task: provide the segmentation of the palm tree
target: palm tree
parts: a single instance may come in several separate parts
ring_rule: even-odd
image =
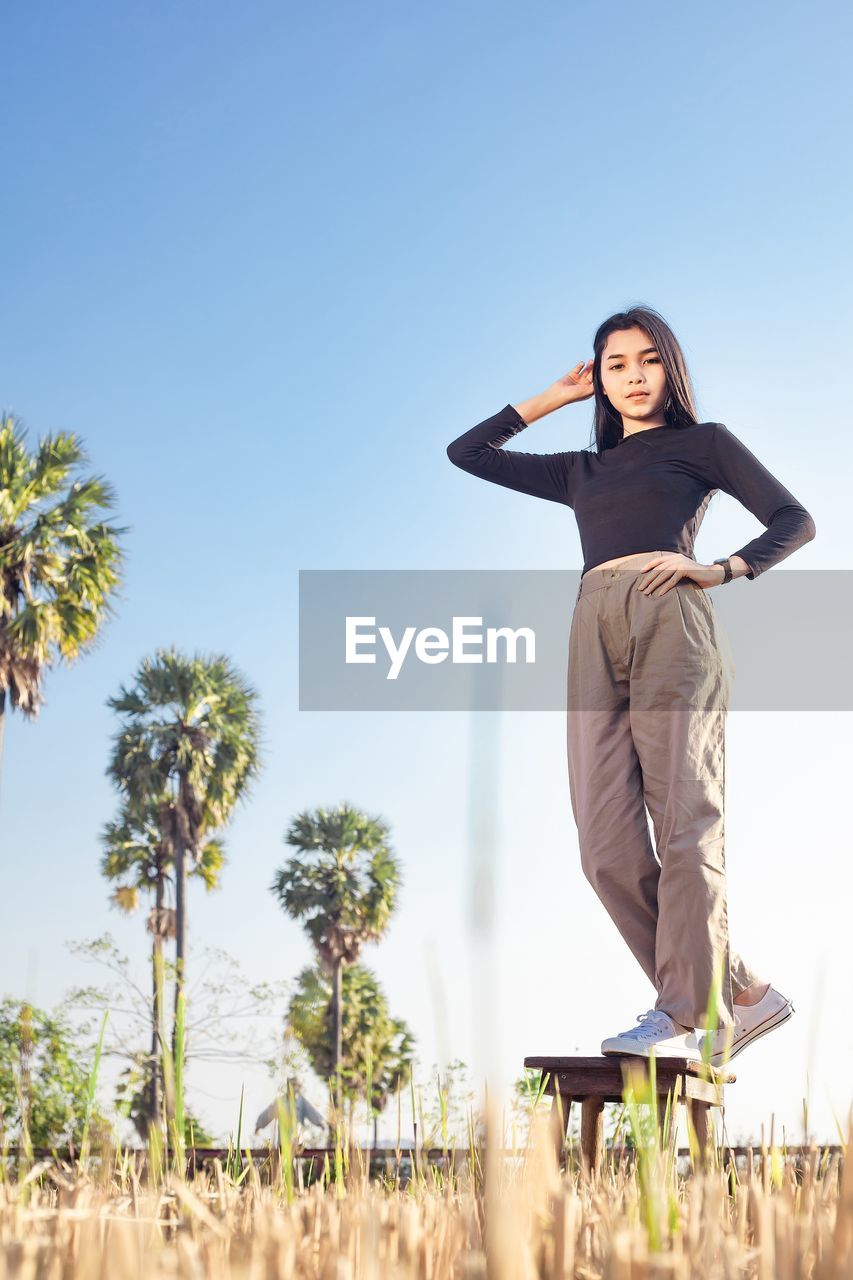
[[[146,1076],[148,1121],[160,1131],[163,1127],[161,1082],[164,1010],[162,1004],[163,943],[166,938],[175,938],[175,910],[166,904],[167,890],[171,888],[174,864],[171,842],[164,830],[161,818],[161,805],[149,798],[135,803],[125,799],[118,821],[105,824],[101,840],[105,848],[101,863],[102,874],[109,880],[118,882],[111,896],[112,904],[128,914],[135,912],[139,904],[140,893],[151,894],[155,902],[147,917],[147,929],[151,938],[152,960],[151,1049]],[[215,838],[207,841],[190,874],[200,878],[208,891],[217,888],[225,856],[222,842]]]
[[[174,860],[176,960],[175,1015],[185,990],[187,856],[199,869],[212,833],[230,822],[238,801],[247,797],[249,786],[259,771],[260,720],[257,694],[226,656],[188,658],[171,649],[159,649],[153,659],[143,659],[132,686],[107,702],[123,719],[108,770],[113,782],[127,795],[148,795],[160,798],[160,828],[169,841]],[[173,1047],[178,1039],[173,1025]]]
[[[344,1067],[341,1072],[347,1095],[352,1099],[362,1095],[369,1101],[374,1117],[373,1145],[376,1145],[378,1116],[385,1108],[389,1095],[408,1078],[414,1065],[415,1039],[405,1020],[392,1018],[385,993],[373,972],[362,964],[351,964],[342,969],[342,982],[345,1007],[342,1030]],[[287,1011],[289,1029],[296,1036],[306,1053],[311,1067],[322,1080],[334,1073],[333,1046],[329,1014],[333,996],[328,976],[323,970],[308,965],[299,975]]]
[[[335,808],[304,811],[295,818],[283,840],[298,852],[277,872],[270,889],[284,911],[294,920],[302,920],[322,963],[332,978],[333,1064],[336,1110],[341,1124],[342,1088],[341,1084],[343,1007],[342,968],[357,961],[365,944],[380,939],[385,932],[394,909],[401,878],[400,867],[387,842],[390,827],[383,821],[344,803]]]
[[[0,414],[0,765],[2,756],[7,694],[12,708],[33,721],[45,699],[41,689],[44,670],[59,661],[71,662],[92,646],[105,619],[113,613],[109,598],[118,584],[122,555],[116,537],[127,530],[105,523],[102,514],[114,505],[114,492],[102,477],[74,475],[89,460],[77,435],[61,432],[41,438],[34,453],[29,453],[21,420],[5,412]]]

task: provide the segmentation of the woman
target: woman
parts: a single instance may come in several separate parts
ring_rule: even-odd
[[[760,978],[729,946],[724,855],[724,727],[734,670],[708,591],[745,574],[751,581],[816,536],[813,517],[724,424],[697,421],[691,382],[680,346],[665,320],[651,308],[635,307],[607,318],[594,337],[594,359],[581,363],[539,395],[506,407],[460,436],[446,449],[451,462],[474,475],[574,509],[585,559],[569,637],[567,738],[570,791],[584,873],[659,994],[653,1008],[637,1016],[637,1025],[602,1042],[602,1053],[702,1058],[704,1049],[717,1067],[792,1016],[793,1002]],[[506,442],[549,411],[595,396],[595,449],[539,454],[504,449]],[[765,525],[765,531],[729,556],[704,565],[693,560],[693,542],[711,498],[718,488],[734,496]],[[656,856],[651,843],[646,808],[654,825]],[[707,1011],[716,1005],[716,1026],[708,1026]],[[709,1028],[701,1045],[695,1027]]]

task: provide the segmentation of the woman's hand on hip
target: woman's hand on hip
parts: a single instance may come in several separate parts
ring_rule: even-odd
[[[673,552],[665,552],[651,558],[641,566],[642,577],[638,578],[636,588],[648,595],[661,596],[676,586],[681,579],[687,578],[704,589],[721,584],[724,566],[718,565],[702,565],[682,554]]]

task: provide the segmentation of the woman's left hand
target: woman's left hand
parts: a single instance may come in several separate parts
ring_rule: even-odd
[[[665,552],[660,555],[653,557],[640,567],[645,576],[638,580],[636,589],[643,591],[646,595],[661,596],[673,588],[683,578],[689,578],[703,588],[719,585],[721,581],[720,566],[714,565],[701,565],[683,554],[672,552]],[[652,571],[646,575],[647,569]]]

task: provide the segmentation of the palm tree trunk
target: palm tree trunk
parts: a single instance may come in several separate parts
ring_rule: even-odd
[[[176,970],[175,993],[175,1021],[173,1029],[172,1043],[173,1055],[177,1054],[177,1015],[180,996],[184,993],[185,987],[186,923],[186,889],[187,885],[186,864],[186,856],[183,841],[179,835],[175,842],[175,892],[176,914]]]
[[[20,1038],[19,1051],[20,1055],[21,1105],[21,1135],[25,1144],[31,1144],[30,1121],[31,1099],[31,1070],[33,1050],[32,1025],[32,1008],[27,1002],[23,1002],[20,1011]]]
[[[334,1067],[335,1091],[335,1105],[337,1116],[337,1126],[341,1131],[343,1126],[341,1076],[342,1056],[342,983],[343,963],[340,957],[336,957],[334,975]]]
[[[161,1134],[163,1126],[160,1083],[161,1079],[161,1039],[163,1028],[163,1014],[159,976],[163,971],[163,946],[161,930],[161,920],[164,901],[164,883],[162,875],[157,874],[155,903],[156,909],[156,925],[152,940],[152,980],[153,984],[150,1097],[150,1122]]]

